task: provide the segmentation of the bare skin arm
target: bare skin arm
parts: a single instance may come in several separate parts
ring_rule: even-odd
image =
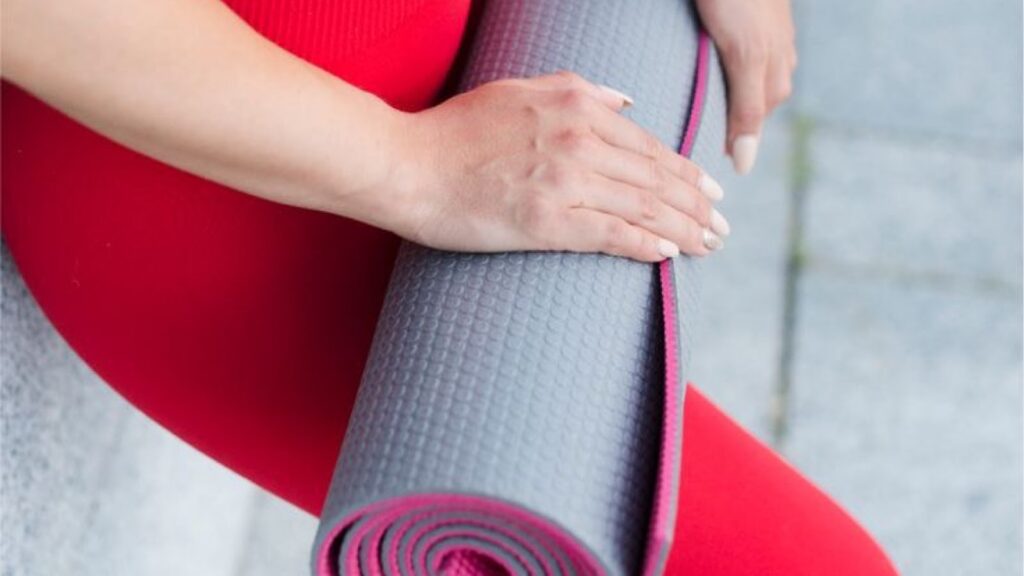
[[[252,30],[222,3],[208,0],[96,0],[65,2],[58,0],[13,0],[4,2],[3,43],[3,75],[84,124],[136,150],[180,168],[274,201],[322,210],[347,211],[357,218],[373,211],[371,190],[387,180],[391,168],[384,142],[399,118],[385,103],[342,82],[281,49]],[[331,169],[341,159],[352,167],[347,170]]]
[[[5,0],[2,27],[3,75],[92,129],[168,164],[272,201],[345,215],[435,247],[473,251],[533,250],[544,249],[605,252],[653,262],[681,251],[702,256],[721,246],[729,226],[711,205],[722,193],[711,177],[617,113],[627,104],[623,96],[570,74],[494,82],[420,113],[406,114],[292,55],[260,36],[220,2],[205,0]]]

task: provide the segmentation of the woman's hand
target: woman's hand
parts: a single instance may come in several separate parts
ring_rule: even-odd
[[[722,197],[722,188],[696,165],[660,143],[658,139],[618,113],[632,102],[621,93],[589,83],[574,74],[561,73],[542,77],[494,82],[448,100],[440,106],[409,116],[397,139],[404,147],[402,169],[407,192],[396,196],[407,208],[402,219],[391,228],[399,234],[432,247],[464,251],[557,250],[610,253],[644,261],[659,261],[681,252],[702,256],[721,247],[730,227],[711,204]]]
[[[726,147],[733,160],[736,171],[741,174],[749,172],[756,158],[762,124],[765,118],[772,110],[789,97],[792,85],[791,80],[797,61],[794,30],[789,0],[697,0],[698,11],[711,36],[721,52],[729,86],[729,115]]]
[[[720,247],[729,225],[711,206],[722,190],[709,176],[618,113],[627,103],[623,96],[568,74],[491,83],[418,114],[407,114],[288,53],[255,32],[223,3],[203,0],[90,0],[71,4],[57,0],[10,0],[4,5],[3,76],[93,129],[127,146],[178,168],[272,201],[347,216],[434,247],[470,251],[541,250],[600,251],[652,262],[683,252],[700,256]]]

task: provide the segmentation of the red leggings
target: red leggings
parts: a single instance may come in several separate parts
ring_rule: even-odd
[[[150,160],[89,131],[17,88],[3,84],[2,230],[21,272],[44,312],[79,355],[118,392],[173,433],[252,481],[313,514],[320,512],[368,350],[398,242],[391,235],[342,218],[278,205],[248,196]],[[686,406],[683,489],[674,565],[696,574],[889,574],[888,562],[871,540],[840,509],[691,390]],[[418,110],[432,103],[453,62],[467,19],[469,0],[227,0],[248,24],[286,49],[406,110]]]

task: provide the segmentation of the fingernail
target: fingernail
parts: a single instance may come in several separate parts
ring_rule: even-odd
[[[756,160],[759,143],[759,135],[745,134],[736,137],[733,143],[732,152],[733,165],[737,173],[743,175],[749,173],[753,167]]]
[[[721,238],[709,229],[703,229],[703,245],[709,250],[714,251],[719,250],[724,247],[724,243],[722,242]]]
[[[633,105],[634,101],[631,97],[619,91],[607,86],[603,85],[598,85],[599,88],[609,94],[617,98],[622,100],[622,104],[623,108],[627,108]]]
[[[698,180],[698,189],[707,197],[711,200],[716,202],[721,200],[724,196],[724,191],[720,184],[707,173],[702,171]]]
[[[660,255],[665,258],[672,258],[679,255],[680,253],[679,247],[674,243],[665,239],[659,239],[657,246]]]
[[[719,211],[715,209],[712,209],[710,220],[710,229],[716,234],[721,237],[725,237],[729,236],[731,229],[729,223]]]

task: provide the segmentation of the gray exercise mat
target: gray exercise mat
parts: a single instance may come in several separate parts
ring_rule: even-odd
[[[679,476],[659,461],[678,461],[680,422],[665,421],[673,388],[681,402],[692,318],[696,311],[697,262],[682,256],[661,267],[609,256],[560,253],[454,254],[405,243],[400,252],[323,513],[313,552],[313,574],[631,574],[659,572],[668,542],[659,542],[655,525],[672,519],[676,489]],[[693,7],[681,0],[491,0],[485,6],[459,87],[464,90],[498,78],[530,76],[567,69],[632,95],[637,104],[626,114],[677,150],[687,129],[695,139],[691,156],[713,173],[723,152],[724,88],[714,51],[705,47],[705,63],[698,69],[699,32]],[[702,114],[690,120],[695,93],[702,99]],[[681,418],[678,406],[667,418]]]

